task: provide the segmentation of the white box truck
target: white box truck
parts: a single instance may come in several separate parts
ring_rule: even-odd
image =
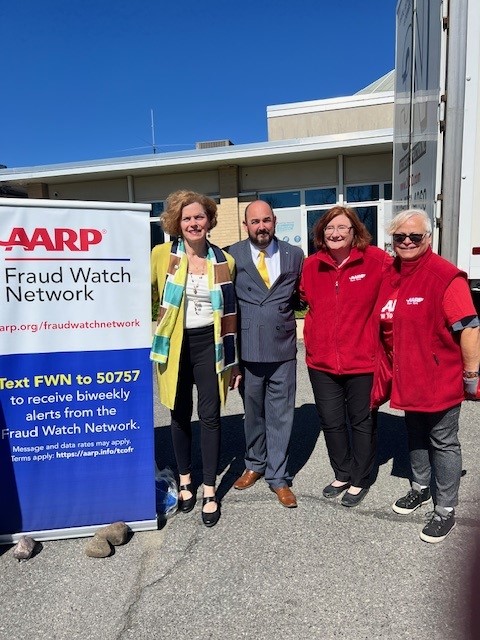
[[[393,180],[393,214],[405,207],[424,208],[431,217],[434,229],[433,246],[435,250],[467,272],[478,309],[480,298],[480,27],[480,1],[474,0],[399,0],[397,4],[396,27],[396,68]]]

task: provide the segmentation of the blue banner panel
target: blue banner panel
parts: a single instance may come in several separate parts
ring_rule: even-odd
[[[0,355],[0,534],[78,527],[122,521],[138,521],[156,518],[155,509],[152,385],[152,372],[148,348],[119,350]]]

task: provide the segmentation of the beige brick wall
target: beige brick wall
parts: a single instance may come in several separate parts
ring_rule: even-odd
[[[216,228],[212,231],[211,240],[220,247],[228,246],[240,239],[240,230],[238,188],[238,166],[219,167],[219,184],[220,204],[218,208],[218,223]]]
[[[238,198],[230,198],[222,200],[221,204],[218,208],[218,222],[217,227],[212,231],[211,240],[220,247],[224,247],[237,242],[240,238],[240,229],[238,209]]]
[[[49,192],[48,185],[44,183],[30,183],[27,187],[28,198],[33,199],[42,199],[49,198]]]
[[[245,202],[241,202],[239,205],[239,212],[240,234],[240,240],[246,239],[248,236],[245,226],[244,227],[243,222],[245,219],[245,210],[250,203],[254,201],[254,199]]]

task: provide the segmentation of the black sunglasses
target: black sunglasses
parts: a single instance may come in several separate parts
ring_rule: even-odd
[[[403,243],[407,237],[415,244],[419,244],[428,233],[412,233],[408,234],[404,233],[393,233],[392,235],[394,243]]]

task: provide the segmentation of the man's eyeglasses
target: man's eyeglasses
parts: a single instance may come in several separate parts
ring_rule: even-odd
[[[342,234],[348,233],[352,227],[353,226],[340,225],[337,227],[333,226],[329,226],[325,227],[324,232],[326,234],[331,234],[336,231],[335,230]]]
[[[394,243],[403,243],[407,237],[415,244],[419,244],[428,233],[412,233],[408,234],[404,233],[393,233],[392,235]]]

